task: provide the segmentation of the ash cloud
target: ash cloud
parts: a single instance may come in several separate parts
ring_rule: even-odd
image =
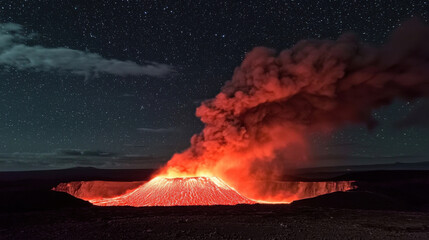
[[[371,115],[372,111],[397,99],[411,100],[429,96],[429,27],[417,19],[410,19],[395,30],[388,41],[383,46],[373,46],[359,42],[358,38],[352,34],[344,34],[336,40],[307,40],[301,41],[291,48],[278,53],[272,49],[257,47],[247,54],[241,65],[235,70],[232,78],[215,98],[206,101],[196,110],[196,114],[206,126],[202,132],[193,136],[191,140],[191,147],[182,153],[175,155],[160,172],[165,175],[211,173],[224,179],[247,196],[258,200],[258,193],[248,190],[262,188],[243,186],[253,179],[267,179],[284,175],[286,167],[308,160],[307,136],[316,132],[328,133],[347,124],[365,124],[369,127],[375,126],[376,122]]]
[[[169,65],[152,62],[141,65],[131,61],[123,61],[115,59],[106,59],[98,54],[60,47],[56,48],[48,48],[37,45],[31,46],[24,43],[34,38],[37,34],[25,34],[23,26],[15,23],[7,23],[5,24],[0,24],[0,65],[6,65],[14,67],[18,69],[30,69],[38,71],[50,71],[54,70],[70,72],[74,74],[85,76],[85,81],[98,76],[99,72],[121,76],[133,75],[138,76],[143,75],[155,77],[162,77],[173,73],[174,69]]]

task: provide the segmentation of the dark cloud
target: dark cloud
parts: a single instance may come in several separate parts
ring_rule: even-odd
[[[8,65],[20,69],[32,69],[38,71],[50,71],[54,70],[70,72],[74,74],[85,76],[86,81],[100,73],[104,73],[122,76],[133,75],[144,75],[157,77],[161,77],[170,74],[174,71],[172,67],[168,65],[152,62],[141,65],[131,61],[123,61],[115,59],[106,59],[98,54],[81,51],[62,47],[54,48],[48,48],[37,45],[32,46],[21,43],[32,38],[36,35],[34,34],[24,35],[22,25],[12,23],[0,24],[0,65]]]

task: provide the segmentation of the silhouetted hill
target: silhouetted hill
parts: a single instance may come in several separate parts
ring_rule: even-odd
[[[429,171],[417,170],[413,171],[409,170],[402,171],[398,170],[391,171],[385,170],[377,170],[375,171],[351,172],[329,179],[331,181],[355,181],[356,190],[345,192],[341,192],[324,195],[313,198],[296,201],[294,204],[301,206],[321,206],[339,208],[383,209],[410,210],[427,211],[429,206]]]
[[[93,180],[116,181],[142,181],[147,180],[154,171],[153,169],[101,169],[89,167],[77,167],[75,168],[52,170],[24,171],[20,171],[0,172],[0,181],[14,181],[34,179],[41,180],[45,180],[60,179],[68,181],[88,181]]]
[[[0,212],[32,211],[45,210],[49,210],[65,208],[71,208],[92,207],[92,205],[88,202],[74,197],[68,194],[62,192],[50,191],[1,191],[0,206]]]
[[[398,162],[394,163],[382,164],[360,165],[355,165],[335,166],[323,167],[307,168],[303,168],[296,171],[299,173],[307,173],[340,172],[347,172],[362,171],[385,170],[429,170],[429,161],[423,161],[425,162],[405,163]]]
[[[346,173],[340,176],[334,177],[329,180],[336,181],[347,181],[351,180],[358,181],[366,181],[370,182],[385,181],[407,180],[411,181],[412,180],[427,180],[429,184],[429,170],[374,170],[372,171],[363,171]]]
[[[371,192],[359,191],[351,191],[349,192],[337,192],[323,195],[312,198],[299,200],[292,203],[292,206],[320,207],[327,208],[338,208],[357,209],[380,210],[392,210],[390,209],[405,210],[410,207],[395,199],[388,196]]]

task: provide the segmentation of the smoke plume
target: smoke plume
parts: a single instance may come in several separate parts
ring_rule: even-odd
[[[329,132],[346,124],[365,123],[370,129],[377,123],[371,116],[371,112],[378,107],[391,103],[394,99],[399,98],[410,100],[427,96],[429,92],[429,27],[417,19],[411,19],[395,30],[384,46],[374,46],[360,43],[354,34],[344,34],[336,40],[307,40],[301,41],[291,48],[277,53],[272,49],[257,47],[247,54],[241,65],[235,69],[232,80],[228,81],[216,97],[202,103],[196,110],[196,114],[206,126],[202,132],[192,137],[190,148],[179,154],[175,154],[161,171],[160,175],[174,176],[195,175],[214,175],[220,177],[248,197],[260,199],[283,200],[280,195],[266,192],[261,181],[253,181],[252,179],[272,180],[284,174],[286,169],[298,162],[307,160],[307,137],[314,132]]]

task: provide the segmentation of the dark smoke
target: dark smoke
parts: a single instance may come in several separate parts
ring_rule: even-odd
[[[329,132],[346,124],[357,123],[365,123],[370,129],[377,124],[371,116],[372,110],[387,104],[398,98],[409,100],[425,97],[429,94],[429,27],[417,19],[412,19],[402,24],[392,35],[384,46],[374,46],[360,43],[354,34],[341,35],[337,40],[309,40],[301,41],[293,47],[278,53],[274,50],[262,47],[258,47],[249,52],[240,67],[236,68],[232,80],[226,83],[221,92],[213,99],[206,101],[197,109],[196,114],[205,125],[204,131],[192,137],[190,149],[174,156],[163,169],[163,173],[170,175],[211,173],[225,179],[239,190],[252,197],[258,197],[258,194],[241,185],[255,177],[267,178],[276,174],[282,174],[285,167],[299,161],[304,161],[308,152],[306,146],[306,137],[313,132]]]

